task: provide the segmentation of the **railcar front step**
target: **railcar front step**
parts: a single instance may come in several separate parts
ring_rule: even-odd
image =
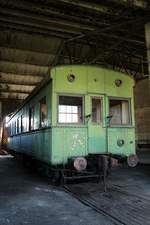
[[[96,182],[100,182],[98,181],[103,180],[104,182],[103,176],[100,174],[82,174],[84,175],[79,175],[65,176],[67,175],[62,176],[61,181],[62,184],[64,184],[78,182],[80,183],[81,181],[81,183],[87,181],[85,182],[90,181],[91,181],[91,180]]]
[[[67,180],[75,180],[80,179],[93,178],[99,178],[102,176],[100,175],[82,175],[78,176],[74,176],[70,177],[65,176],[64,179]]]

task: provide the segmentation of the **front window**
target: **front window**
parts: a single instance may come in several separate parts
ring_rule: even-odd
[[[58,122],[61,123],[78,123],[78,124],[83,122],[83,99],[82,97],[70,96],[59,96],[59,100],[58,115]]]
[[[100,123],[102,119],[102,99],[97,97],[92,97],[92,122],[95,123]]]
[[[110,124],[113,125],[127,125],[131,124],[130,111],[130,101],[126,99],[110,99],[109,102],[109,110],[110,110],[109,112],[111,117]]]

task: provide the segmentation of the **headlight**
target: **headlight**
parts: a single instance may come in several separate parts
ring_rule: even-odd
[[[79,171],[85,170],[87,166],[87,160],[83,157],[78,157],[74,159],[73,165],[76,170]]]
[[[137,155],[132,154],[128,156],[127,161],[127,162],[130,167],[134,167],[138,164],[139,160],[137,156]]]
[[[122,139],[118,139],[117,141],[117,145],[120,147],[124,145],[125,141]]]

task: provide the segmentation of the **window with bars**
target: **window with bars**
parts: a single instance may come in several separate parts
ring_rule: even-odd
[[[61,123],[69,123],[78,124],[83,123],[83,97],[73,96],[59,96],[58,114],[58,122]]]

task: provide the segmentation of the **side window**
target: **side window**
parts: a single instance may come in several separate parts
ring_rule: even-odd
[[[112,117],[111,122],[110,120],[110,124],[115,125],[127,125],[131,124],[130,107],[130,101],[125,99],[110,99],[109,102],[109,110],[110,114]]]
[[[102,99],[98,97],[92,97],[92,122],[95,123],[100,123],[102,120]]]
[[[11,135],[11,123],[10,122],[6,124],[8,136],[9,138]]]
[[[10,125],[11,127],[11,136],[13,136],[13,121],[12,120]]]
[[[16,119],[13,123],[14,126],[13,131],[13,135],[16,135],[17,131],[17,124]]]
[[[17,130],[16,128],[17,133],[16,131],[17,135],[19,132],[20,120],[18,116],[17,121],[17,128],[16,126]]]
[[[26,120],[24,115],[21,115],[21,132],[25,132],[26,130]]]
[[[83,97],[69,96],[59,96],[58,116],[58,122],[61,123],[72,123],[76,124],[83,123]]]
[[[33,130],[34,128],[34,107],[33,106],[29,108],[29,131]]]
[[[40,102],[40,127],[44,127],[47,126],[47,110],[46,101],[46,97],[45,97],[41,99]]]

